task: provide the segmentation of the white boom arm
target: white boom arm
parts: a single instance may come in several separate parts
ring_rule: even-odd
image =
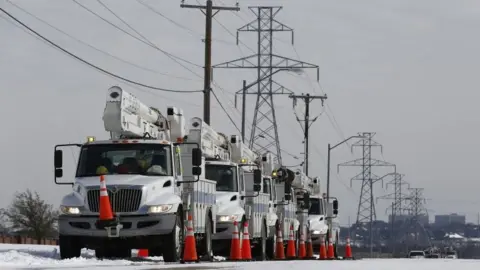
[[[268,153],[263,154],[262,159],[262,169],[264,174],[267,175],[272,175],[272,173],[276,168],[277,167],[274,161],[274,157],[272,153],[270,152],[266,152]]]
[[[189,132],[187,140],[190,142],[195,142],[199,144],[205,157],[212,159],[230,160],[231,155],[229,149],[229,144],[227,136],[221,133],[216,132],[213,128],[206,123],[199,117],[195,117],[190,120],[189,128]]]
[[[311,184],[312,188],[312,194],[317,195],[319,195],[320,197],[321,193],[320,182],[320,178],[318,177],[314,177]]]
[[[168,119],[163,116],[158,109],[149,107],[141,102],[138,98],[117,86],[114,86],[108,89],[107,94],[106,106],[104,112],[103,118],[105,130],[111,133],[111,139],[118,139],[122,137],[127,138],[142,138],[148,133],[153,139],[166,140],[171,141],[172,139],[181,138],[185,135],[184,127],[185,123],[182,110],[172,107],[168,107]]]
[[[300,170],[298,169],[295,173],[295,177],[292,183],[292,187],[295,188],[299,188],[307,190],[310,194],[312,193],[313,189],[313,180]]]
[[[251,164],[256,163],[259,161],[259,155],[249,148],[241,141],[239,136],[233,135],[232,135],[230,140],[232,147],[232,161],[239,164],[242,163],[247,163]],[[246,170],[251,170],[255,168],[249,168],[252,166],[244,166],[246,167],[242,167]]]

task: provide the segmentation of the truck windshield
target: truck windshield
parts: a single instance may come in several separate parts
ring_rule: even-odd
[[[159,176],[172,176],[172,167],[171,146],[163,144],[92,144],[83,146],[80,153],[76,177],[85,177],[103,174],[133,174]]]
[[[206,179],[211,180],[217,182],[216,189],[218,191],[238,192],[237,171],[236,166],[227,165],[209,164],[205,164],[205,175]]]
[[[324,210],[323,212],[324,207],[323,204],[323,200],[322,200],[318,198],[312,198],[311,196],[310,200],[311,204],[308,214],[311,215],[324,215]]]

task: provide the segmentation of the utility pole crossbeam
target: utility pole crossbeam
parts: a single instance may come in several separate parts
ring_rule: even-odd
[[[302,99],[305,103],[305,111],[304,120],[296,119],[300,122],[304,122],[303,132],[304,130],[304,141],[305,145],[304,156],[304,173],[309,176],[308,166],[309,168],[309,129],[311,125],[315,122],[318,116],[310,120],[310,103],[314,100],[319,98],[321,102],[323,108],[324,102],[327,98],[326,94],[322,96],[316,95],[311,95],[307,93],[305,96],[304,94],[298,95],[290,95],[289,98],[293,98],[294,108],[297,102],[297,99]]]
[[[248,8],[254,13],[257,18],[237,30],[237,44],[238,44],[240,32],[256,32],[258,36],[257,47],[257,54],[214,65],[213,68],[256,69],[258,80],[254,83],[258,86],[256,91],[244,91],[243,95],[254,94],[257,96],[249,142],[250,147],[261,152],[272,152],[276,159],[278,164],[282,164],[281,151],[273,95],[286,94],[291,95],[293,92],[273,81],[272,75],[279,69],[285,70],[292,69],[317,68],[317,81],[319,78],[319,66],[282,56],[273,53],[273,34],[277,32],[292,32],[292,45],[293,43],[293,29],[276,20],[275,17],[282,8],[281,6],[256,6]]]
[[[211,62],[212,54],[212,20],[215,15],[220,11],[239,11],[238,2],[236,7],[214,6],[212,0],[207,0],[205,5],[192,5],[184,4],[184,0],[182,0],[180,7],[184,8],[199,9],[204,13],[206,17],[205,32],[205,55],[204,78],[204,112],[203,121],[208,124],[210,124],[210,109],[211,105],[210,98],[210,94],[212,90],[211,85],[212,66]],[[217,11],[214,14],[213,11]]]
[[[361,180],[362,184],[360,196],[357,213],[357,226],[362,225],[369,224],[370,256],[373,256],[373,221],[376,220],[376,214],[374,202],[373,185],[377,182],[383,180],[383,178],[379,177],[372,173],[372,167],[397,167],[393,164],[372,158],[372,147],[380,147],[382,150],[382,145],[376,142],[372,139],[375,133],[371,132],[358,133],[364,138],[352,145],[352,152],[354,147],[362,147],[363,151],[363,157],[358,159],[340,164],[338,164],[338,169],[343,166],[362,166],[362,172],[351,179],[351,186],[354,179],[355,180]]]

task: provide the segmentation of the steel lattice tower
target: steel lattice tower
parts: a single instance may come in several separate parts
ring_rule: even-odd
[[[363,153],[363,157],[337,165],[338,167],[345,166],[358,166],[362,167],[362,172],[352,178],[351,183],[352,185],[353,180],[358,180],[362,181],[362,184],[357,213],[357,218],[356,223],[369,223],[376,219],[376,215],[373,192],[373,185],[378,181],[383,180],[383,178],[376,175],[372,172],[372,167],[381,166],[391,166],[395,167],[395,165],[390,163],[372,158],[372,147],[378,147],[382,148],[382,145],[376,142],[372,139],[375,133],[371,132],[363,132],[358,135],[365,137],[351,146],[353,150],[354,147],[362,147]]]
[[[386,209],[386,211],[391,213],[393,218],[394,216],[398,216],[402,215],[405,211],[405,203],[408,199],[408,196],[404,192],[404,187],[410,188],[409,183],[403,180],[404,174],[399,173],[395,172],[385,175],[388,176],[392,176],[395,178],[386,184],[387,189],[391,184],[394,188],[393,193],[387,194],[383,196],[378,197],[377,199],[393,200],[393,204]]]
[[[363,157],[337,165],[339,169],[342,166],[358,166],[362,167],[362,172],[355,176],[351,180],[351,186],[354,179],[355,180],[361,180],[362,184],[360,196],[357,213],[357,219],[356,223],[357,227],[365,224],[369,224],[370,253],[373,254],[373,221],[376,220],[376,214],[374,201],[373,186],[376,182],[383,180],[383,177],[379,177],[372,172],[372,167],[383,166],[391,166],[395,167],[395,165],[390,163],[372,158],[372,147],[380,147],[382,150],[382,145],[376,142],[371,138],[376,134],[372,132],[364,132],[358,134],[363,137],[363,138],[351,146],[353,151],[353,147],[362,147],[363,153]]]
[[[224,68],[257,69],[257,91],[248,92],[245,94],[252,94],[257,96],[249,142],[250,148],[263,152],[269,151],[273,153],[278,163],[282,165],[281,151],[273,95],[284,94],[292,95],[292,91],[275,82],[272,77],[272,75],[282,70],[294,69],[313,68],[317,68],[317,80],[319,76],[318,66],[297,60],[278,55],[273,52],[273,36],[274,32],[292,32],[292,45],[293,43],[293,29],[276,20],[275,17],[282,8],[281,6],[257,6],[248,8],[255,14],[256,19],[237,30],[237,46],[239,38],[239,32],[256,32],[258,35],[257,48],[258,52],[255,54],[212,66],[215,68]]]

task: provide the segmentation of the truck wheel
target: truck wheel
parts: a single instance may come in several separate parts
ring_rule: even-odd
[[[280,230],[280,226],[278,221],[273,229],[274,233],[273,236],[268,238],[266,242],[266,254],[269,260],[270,259],[275,259],[276,242],[277,238],[278,231]]]
[[[61,259],[68,259],[78,257],[80,257],[81,253],[81,248],[82,248],[79,244],[76,238],[71,236],[59,235],[59,243],[60,255]]]
[[[184,230],[183,221],[180,213],[177,213],[176,220],[173,228],[171,233],[167,235],[165,243],[163,250],[163,254],[164,262],[178,262],[181,257],[183,251],[182,250],[184,239]]]
[[[267,248],[267,228],[265,224],[263,223],[262,227],[260,243],[259,247],[260,257],[259,255],[259,260],[264,261],[267,259],[267,254],[266,256]]]
[[[206,261],[213,261],[214,255],[213,257],[212,244],[212,222],[210,218],[206,219],[205,229],[205,233],[204,238],[202,242],[202,259]]]

